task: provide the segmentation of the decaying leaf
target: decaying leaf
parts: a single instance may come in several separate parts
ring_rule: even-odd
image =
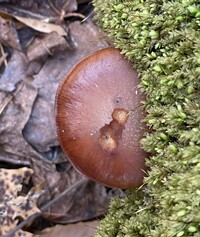
[[[40,20],[36,19],[23,17],[15,15],[16,14],[11,14],[4,12],[3,12],[0,14],[9,17],[11,17],[22,23],[27,26],[35,30],[40,32],[47,33],[55,32],[62,36],[66,36],[67,34],[61,26],[52,23],[44,22],[41,18]]]
[[[14,228],[17,224],[19,219],[25,219],[29,216],[37,212],[40,212],[36,205],[36,201],[38,196],[30,192],[26,195],[22,195],[21,193],[23,185],[28,183],[33,173],[33,170],[25,167],[18,169],[0,169],[0,213],[1,213],[0,218],[0,235],[6,234]],[[19,230],[15,236],[33,236]]]
[[[16,19],[22,23],[37,31],[45,33],[57,32],[58,34],[62,36],[66,36],[67,34],[61,26],[55,24],[43,22],[44,21],[34,19],[21,17],[17,16],[14,16],[15,18]]]

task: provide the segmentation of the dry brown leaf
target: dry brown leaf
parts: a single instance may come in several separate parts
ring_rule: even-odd
[[[36,206],[36,197],[32,193],[28,193],[25,197],[19,194],[22,189],[23,183],[28,183],[29,180],[33,173],[33,170],[25,167],[18,169],[0,169],[0,185],[1,183],[0,190],[0,210],[1,214],[0,221],[0,235],[6,234],[10,231],[16,226],[18,222],[17,218],[25,219],[30,215],[40,211]],[[33,236],[28,233],[20,230],[15,233],[15,236]]]
[[[0,15],[5,17],[6,18],[12,17],[13,18],[17,20],[27,26],[37,31],[45,33],[57,32],[58,34],[62,36],[66,36],[67,34],[61,26],[52,23],[44,22],[44,21],[31,18],[22,17],[12,14],[11,14],[4,12],[0,12]]]
[[[33,29],[40,32],[47,33],[55,32],[62,36],[66,36],[67,34],[61,26],[55,24],[43,22],[43,21],[35,19],[27,18],[16,16],[13,17],[16,19],[27,26],[28,26]]]
[[[58,225],[54,227],[46,229],[39,234],[37,235],[32,236],[35,237],[90,237],[94,236],[95,233],[97,229],[98,221],[92,221],[88,222],[81,222],[74,224],[62,225]]]

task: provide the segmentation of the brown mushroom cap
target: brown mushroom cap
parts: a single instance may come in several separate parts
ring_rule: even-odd
[[[140,105],[145,96],[138,90],[139,79],[131,64],[121,55],[119,50],[111,48],[100,50],[85,58],[73,67],[59,87],[57,93],[55,110],[58,140],[62,148],[74,166],[82,173],[94,180],[111,187],[124,188],[134,188],[140,186],[142,183],[146,168],[144,159],[147,155],[140,147],[140,141],[143,136],[145,130],[145,126],[141,121],[145,114]],[[134,108],[138,108],[135,111],[131,112]]]

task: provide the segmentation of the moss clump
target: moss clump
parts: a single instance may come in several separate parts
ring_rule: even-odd
[[[149,176],[145,179],[146,187],[137,191],[128,192],[126,200],[116,198],[112,201],[109,213],[102,222],[96,235],[98,237],[144,236],[163,237],[179,237],[200,236],[200,0],[129,0],[125,1],[115,0],[95,0],[94,3],[99,23],[113,41],[115,46],[121,49],[128,59],[132,61],[141,78],[141,88],[147,95],[145,107],[148,113],[145,120],[152,130],[142,141],[143,148],[152,154],[147,163],[151,169]]]

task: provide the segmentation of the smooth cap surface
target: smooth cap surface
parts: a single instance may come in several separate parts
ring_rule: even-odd
[[[144,159],[148,156],[140,147],[140,141],[143,136],[146,126],[140,121],[145,115],[140,104],[144,97],[138,89],[139,81],[138,77],[131,64],[121,55],[119,50],[110,48],[99,51],[85,58],[73,67],[59,87],[57,92],[55,110],[57,133],[59,142],[62,148],[76,169],[90,178],[107,186],[121,188],[132,188],[139,187],[142,183],[146,168]],[[134,108],[138,108],[136,110],[131,112]]]

